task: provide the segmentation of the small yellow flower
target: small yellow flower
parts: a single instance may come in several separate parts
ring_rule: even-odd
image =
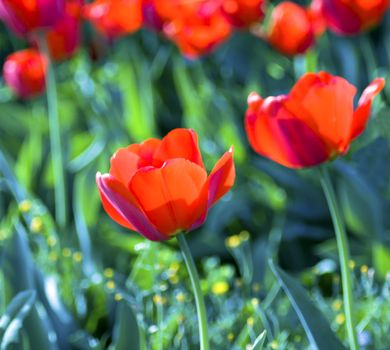
[[[54,247],[56,245],[57,241],[57,239],[53,236],[49,236],[47,239],[47,243],[49,247]]]
[[[230,342],[232,342],[234,339],[234,333],[230,332],[229,332],[227,336],[227,340]]]
[[[336,311],[339,311],[341,309],[342,305],[342,301],[340,299],[336,299],[332,304],[332,309]]]
[[[176,296],[176,300],[181,303],[183,303],[186,299],[186,297],[184,293],[182,292],[178,293]]]
[[[113,269],[109,268],[105,268],[107,269],[104,269],[103,273],[106,278],[112,278],[114,276],[114,272]]]
[[[177,284],[180,280],[178,276],[176,275],[172,276],[170,276],[169,279],[170,283],[173,284]]]
[[[153,296],[153,300],[154,304],[159,305],[164,305],[166,302],[166,298],[161,296],[162,295],[157,294]]]
[[[222,295],[229,291],[229,284],[225,281],[220,281],[215,283],[214,283],[212,287],[212,293],[216,295]]]
[[[360,270],[362,274],[366,274],[368,271],[368,266],[366,265],[362,265],[360,269]]]
[[[82,261],[83,260],[83,256],[81,252],[77,251],[78,252],[73,253],[73,260],[78,263]]]
[[[345,321],[345,315],[342,313],[341,313],[337,315],[335,319],[336,323],[340,325],[342,325]]]
[[[270,343],[270,345],[271,349],[275,350],[279,348],[279,344],[278,341],[274,340]]]
[[[113,280],[109,280],[108,282],[107,280],[106,287],[111,290],[115,289],[116,285],[114,281]]]
[[[26,200],[21,201],[19,204],[19,210],[23,213],[25,213],[31,210],[32,205],[31,201],[26,199]]]
[[[68,248],[63,248],[62,251],[62,255],[65,257],[71,257],[72,253],[72,251]]]
[[[254,318],[253,317],[249,317],[247,320],[247,322],[246,322],[248,326],[253,326],[254,324]]]
[[[351,260],[350,260],[348,264],[349,268],[353,270],[356,266],[356,265],[355,261]]]
[[[259,299],[257,298],[252,298],[251,301],[251,303],[254,308],[258,307],[259,303]]]
[[[177,262],[172,262],[170,265],[169,269],[176,272],[179,270],[180,266],[179,262],[175,261]]]
[[[228,248],[232,248],[232,249],[236,248],[241,244],[241,240],[239,236],[238,235],[234,235],[227,238],[226,237],[225,244]]]
[[[30,228],[32,232],[37,233],[41,232],[43,227],[43,222],[41,218],[39,217],[33,217],[30,224]]]
[[[121,301],[123,299],[123,295],[120,293],[116,293],[114,296],[114,300],[117,301]]]
[[[240,240],[243,242],[248,241],[250,237],[250,233],[248,231],[244,230],[245,231],[241,231],[239,235]]]

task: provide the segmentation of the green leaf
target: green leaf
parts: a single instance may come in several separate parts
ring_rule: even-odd
[[[271,269],[286,294],[299,318],[313,350],[345,350],[345,348],[333,332],[330,327],[328,322],[320,311],[312,303],[303,287],[293,278],[277,266],[270,260],[269,263]]]
[[[19,332],[21,329],[25,318],[29,313],[35,301],[36,297],[36,292],[32,290],[28,290],[19,293],[14,297],[8,306],[4,315],[0,319],[0,349],[5,350],[9,344],[16,342],[18,339]]]
[[[389,275],[390,271],[390,249],[384,245],[377,243],[376,242],[373,246],[373,261],[376,273],[381,277],[379,278],[385,279],[388,273]]]
[[[256,339],[252,346],[251,345],[250,350],[262,350],[263,348],[266,337],[266,330],[264,330]]]
[[[139,350],[144,349],[144,341],[135,315],[132,308],[126,300],[123,300],[119,303],[116,315],[116,319],[113,336],[114,340],[113,342],[114,344],[113,350]]]

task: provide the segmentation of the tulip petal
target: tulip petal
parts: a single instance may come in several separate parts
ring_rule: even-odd
[[[151,166],[153,162],[153,156],[155,151],[161,142],[160,140],[151,138],[139,144],[133,144],[125,148],[121,148],[111,157],[110,164],[111,162],[110,174],[122,183],[126,188],[130,180],[136,171],[142,167]]]
[[[199,148],[198,143],[198,139],[197,135],[194,131],[190,129],[179,128],[173,130],[166,135],[162,140],[160,145],[157,149],[154,155],[154,159],[157,165],[157,166],[161,166],[164,162],[170,159],[179,158],[186,159],[204,168],[201,154]]]
[[[341,153],[348,147],[350,131],[353,117],[353,100],[356,93],[356,88],[343,78],[334,76],[324,72],[321,72],[316,74],[310,73],[303,76],[296,84],[289,95],[291,98],[297,100],[306,112],[303,116],[297,115],[297,117],[301,119],[321,136],[327,143],[329,147],[334,149]]]
[[[210,207],[216,203],[222,196],[228,192],[233,185],[235,180],[235,169],[233,159],[233,147],[231,147],[217,162],[209,176],[209,186],[208,207]]]
[[[364,91],[362,95],[359,100],[357,109],[355,110],[353,120],[351,134],[351,140],[355,139],[358,136],[362,133],[366,126],[368,120],[373,99],[384,87],[386,81],[382,78],[378,78],[371,82],[370,84]]]
[[[139,207],[134,202],[134,200],[129,192],[124,188],[120,182],[119,182],[109,174],[103,174],[97,173],[96,180],[104,208],[110,217],[119,224],[137,232],[149,239],[155,241],[165,240],[169,238],[157,231]]]
[[[348,5],[348,2],[336,0],[322,0],[322,12],[326,20],[329,27],[335,32],[339,34],[355,34],[359,32],[362,28],[362,24],[358,14],[351,9],[351,5]]]
[[[308,126],[304,121],[300,119],[305,112],[296,101],[286,96],[281,96],[277,97],[270,97],[264,100],[257,111],[251,110],[249,107],[245,121],[245,125],[249,140],[253,148],[259,153],[285,166],[292,168],[300,168],[309,166],[313,166],[322,162],[329,158],[329,151],[319,135]]]
[[[187,231],[191,226],[204,212],[207,205],[207,187],[205,186],[207,179],[207,173],[203,168],[196,164],[184,159],[173,159],[165,163],[163,167],[159,168],[142,168],[134,175],[129,185],[129,189],[135,197],[150,221],[157,227],[159,231],[166,235],[171,235],[180,230]]]

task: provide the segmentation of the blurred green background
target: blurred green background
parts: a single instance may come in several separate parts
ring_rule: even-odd
[[[210,169],[223,152],[234,144],[237,180],[233,189],[211,210],[204,226],[188,235],[189,244],[199,266],[209,312],[213,349],[245,349],[263,330],[267,330],[266,349],[310,349],[304,331],[268,266],[268,258],[273,257],[281,267],[300,278],[341,339],[346,339],[341,303],[336,245],[330,217],[315,169],[292,171],[257,155],[249,147],[243,126],[247,95],[254,90],[265,96],[286,93],[307,69],[326,70],[347,79],[362,91],[375,76],[389,77],[390,53],[390,17],[386,16],[382,24],[371,32],[349,38],[325,33],[308,55],[291,58],[285,57],[248,32],[237,32],[212,54],[195,61],[185,59],[171,43],[145,29],[110,45],[85,25],[83,44],[76,57],[54,66],[58,83],[59,109],[66,172],[68,224],[63,232],[58,231],[53,220],[54,210],[53,183],[45,96],[23,101],[16,98],[3,83],[0,87],[0,252],[2,267],[0,305],[3,314],[13,296],[26,289],[36,291],[20,295],[15,305],[15,320],[24,320],[22,329],[0,321],[0,332],[5,349],[169,349],[196,349],[197,335],[194,304],[184,268],[175,241],[152,243],[114,223],[102,209],[95,181],[96,171],[108,171],[109,159],[117,148],[152,137],[161,137],[175,127],[191,127],[198,133],[206,167]],[[348,229],[355,280],[360,337],[366,337],[363,349],[388,349],[390,316],[389,280],[390,264],[390,206],[389,86],[375,101],[367,130],[352,146],[348,155],[331,163],[332,175]],[[26,44],[2,27],[0,35],[0,60]]]

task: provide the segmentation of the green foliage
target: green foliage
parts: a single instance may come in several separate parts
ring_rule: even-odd
[[[217,160],[230,146],[234,146],[237,180],[231,192],[212,208],[204,225],[187,236],[200,273],[207,306],[212,350],[275,350],[342,349],[347,338],[334,236],[329,214],[315,169],[291,171],[258,156],[249,147],[243,124],[247,94],[254,89],[264,97],[288,92],[297,78],[306,70],[324,69],[347,78],[362,90],[374,75],[389,76],[388,24],[362,38],[343,38],[327,34],[319,40],[318,46],[305,57],[288,58],[279,54],[249,33],[236,33],[230,41],[208,57],[193,62],[184,58],[173,47],[146,30],[107,46],[99,39],[103,55],[96,60],[89,55],[89,40],[75,57],[54,67],[58,83],[60,120],[67,187],[69,220],[64,230],[59,231],[54,218],[54,178],[52,172],[48,122],[44,96],[21,102],[4,86],[0,86],[0,218],[1,308],[0,331],[2,348],[34,350],[122,350],[192,350],[198,348],[197,321],[193,295],[186,270],[175,241],[154,243],[115,224],[102,209],[95,183],[95,173],[108,171],[110,157],[117,148],[152,137],[161,137],[174,127],[191,127],[197,131],[206,168],[210,171]],[[331,165],[350,239],[359,337],[362,350],[386,350],[390,341],[390,247],[388,211],[390,207],[389,90],[388,85],[372,109],[372,117],[365,132],[352,146],[348,154]],[[10,45],[8,36],[4,35],[3,55]],[[274,259],[276,265],[268,268],[268,258]]]

